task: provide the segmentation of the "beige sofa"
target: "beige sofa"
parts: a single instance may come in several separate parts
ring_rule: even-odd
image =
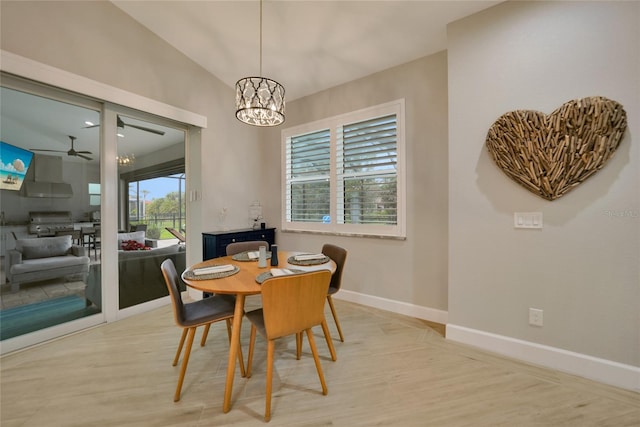
[[[18,292],[22,283],[26,283],[62,277],[78,276],[85,283],[89,272],[90,260],[87,253],[87,248],[72,244],[72,235],[63,236],[21,239],[16,240],[15,249],[8,251],[5,257],[5,269],[7,281],[11,283],[11,292]]]

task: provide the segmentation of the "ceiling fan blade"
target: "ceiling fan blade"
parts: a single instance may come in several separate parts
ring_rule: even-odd
[[[87,156],[80,154],[76,154],[77,157],[80,157],[87,160],[93,160],[93,159]]]
[[[100,125],[101,124],[96,124],[94,125],[83,127],[85,129],[99,127]]]
[[[166,132],[162,131],[137,125],[129,124],[124,123],[124,126],[131,127],[141,130],[145,131],[159,135],[164,135],[165,133]]]
[[[42,149],[33,149],[33,148],[29,150],[32,151],[38,151],[51,152],[55,152],[66,153],[67,151],[60,150]]]
[[[87,154],[92,154],[92,152],[88,151],[76,151],[76,153]]]
[[[125,123],[120,117],[121,116],[117,116],[117,127],[122,128],[126,126],[134,128],[152,133],[160,135],[164,135],[165,133],[166,132],[146,127],[130,124]],[[85,129],[100,126],[99,124],[98,124],[90,126],[84,127]]]

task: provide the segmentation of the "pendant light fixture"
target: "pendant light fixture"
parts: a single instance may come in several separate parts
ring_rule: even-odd
[[[285,106],[285,90],[283,86],[277,82],[271,79],[262,76],[262,0],[260,0],[260,77],[246,77],[239,80],[236,84],[236,118],[242,122],[250,125],[259,126],[277,126],[284,122],[285,118],[284,114]]]

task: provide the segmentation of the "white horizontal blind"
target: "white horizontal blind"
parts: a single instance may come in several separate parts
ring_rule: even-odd
[[[331,165],[330,152],[330,129],[325,129],[311,133],[288,137],[286,143],[286,152],[287,222],[326,222],[330,214],[330,182],[329,178]]]
[[[283,164],[282,231],[323,233],[347,236],[371,236],[406,239],[405,139],[404,132],[404,99],[394,101],[296,126],[282,131],[283,152],[282,157]]]
[[[337,138],[338,224],[376,224],[393,225],[397,224],[397,114],[392,114],[345,125],[338,128]]]

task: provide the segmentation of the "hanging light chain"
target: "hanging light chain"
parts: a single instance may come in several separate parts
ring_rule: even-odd
[[[259,25],[260,29],[259,44],[259,76],[262,76],[262,50],[263,40],[262,36],[263,18],[263,0],[260,0],[260,16]]]
[[[260,77],[246,77],[239,80],[236,84],[236,118],[244,123],[256,126],[276,126],[284,122],[285,98],[284,100],[285,91],[283,86],[274,80],[262,77],[263,39],[263,0],[260,0],[260,19],[259,24],[260,28],[259,45],[259,65]]]

